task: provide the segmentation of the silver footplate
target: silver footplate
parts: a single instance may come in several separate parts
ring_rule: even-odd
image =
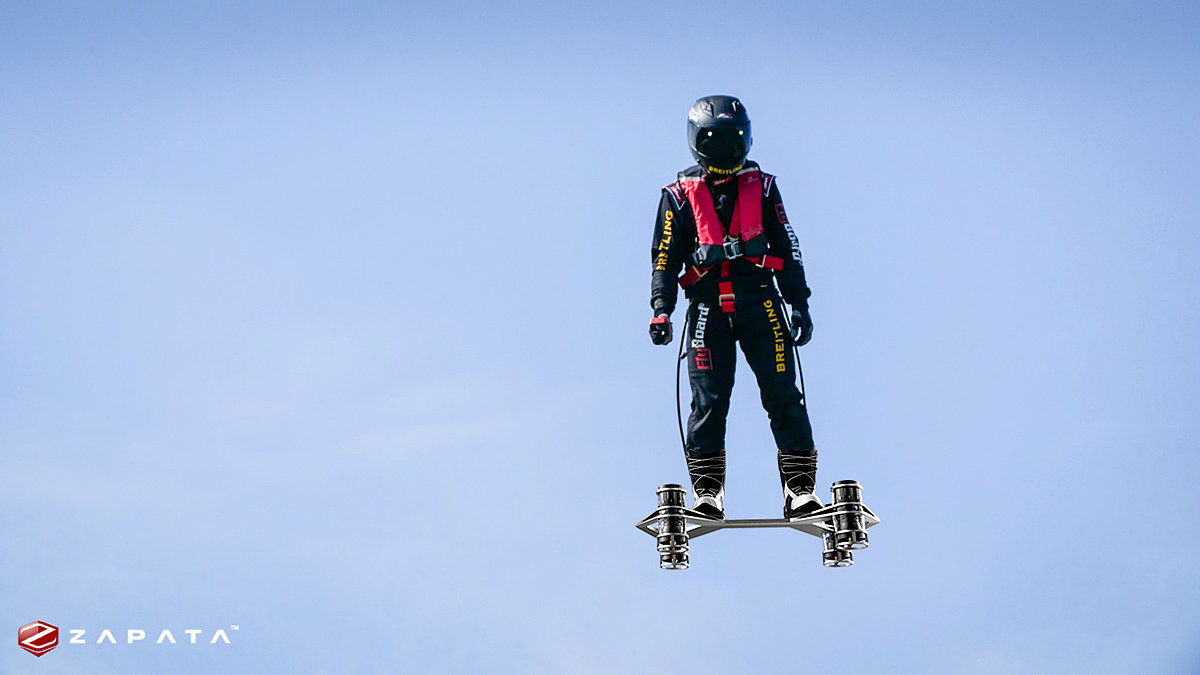
[[[657,489],[659,507],[636,524],[637,528],[656,538],[660,555],[660,566],[664,569],[685,569],[689,567],[688,546],[690,539],[724,529],[785,528],[800,531],[823,539],[825,547],[822,553],[823,565],[830,567],[843,567],[853,565],[853,551],[868,548],[867,529],[880,523],[880,519],[862,503],[861,488],[857,481],[845,480],[832,484],[833,502],[805,516],[793,519],[747,519],[715,520],[684,506],[686,489],[680,484],[664,484]]]

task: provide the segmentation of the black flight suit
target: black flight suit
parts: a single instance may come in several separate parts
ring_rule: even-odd
[[[797,238],[788,222],[775,181],[763,173],[765,192],[762,202],[762,223],[771,255],[784,259],[784,268],[774,273],[739,258],[729,262],[729,275],[734,291],[734,313],[724,313],[718,300],[719,264],[685,290],[688,299],[687,326],[688,373],[693,396],[687,430],[686,450],[696,454],[717,453],[725,448],[726,420],[733,386],[736,357],[734,342],[738,343],[758,382],[762,404],[768,414],[778,450],[806,450],[814,447],[810,422],[802,397],[796,386],[796,366],[780,293],[790,306],[807,309],[809,295]],[[677,299],[677,278],[684,267],[691,264],[691,256],[698,243],[695,221],[690,205],[665,187],[660,202],[651,252],[652,263],[651,306],[658,312],[672,313]],[[737,197],[736,179],[705,176],[719,218],[726,231],[730,224]],[[680,174],[690,176],[704,175],[703,169],[694,165]]]

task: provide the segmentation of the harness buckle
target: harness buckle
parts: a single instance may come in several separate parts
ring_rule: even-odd
[[[723,242],[722,246],[726,260],[731,260],[739,258],[742,256],[742,251],[741,242],[737,240]]]

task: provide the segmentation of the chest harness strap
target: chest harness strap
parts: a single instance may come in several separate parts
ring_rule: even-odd
[[[742,259],[761,268],[776,272],[782,269],[784,262],[782,258],[765,253],[767,246],[762,223],[763,180],[761,172],[756,168],[747,168],[737,174],[737,200],[728,231],[724,228],[716,211],[711,192],[702,177],[680,177],[679,184],[693,213],[696,225],[698,245],[694,260],[698,263],[688,267],[678,280],[681,287],[687,288],[704,276],[714,267],[720,266],[720,279],[718,283],[719,300],[723,311],[731,314],[734,310],[734,296],[730,272],[731,260]],[[761,255],[744,255],[750,251],[757,253],[762,250]]]

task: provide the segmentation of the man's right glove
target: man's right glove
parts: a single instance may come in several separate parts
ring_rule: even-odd
[[[649,331],[652,342],[657,345],[664,345],[669,344],[672,338],[672,327],[669,316],[664,313],[655,316],[650,322]]]
[[[794,308],[791,317],[791,334],[794,344],[798,346],[804,346],[811,340],[813,328],[813,324],[811,318],[807,309]]]

